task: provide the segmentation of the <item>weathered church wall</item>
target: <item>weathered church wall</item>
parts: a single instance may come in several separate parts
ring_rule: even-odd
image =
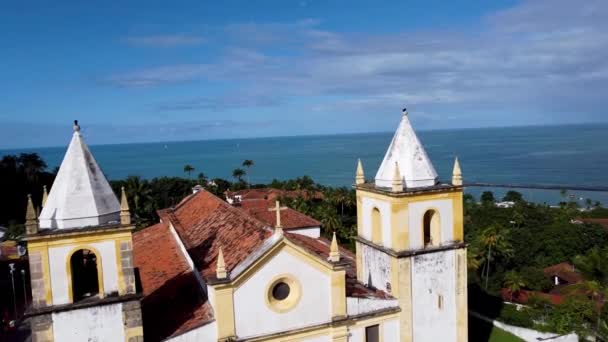
[[[441,243],[452,242],[454,238],[453,233],[454,226],[453,225],[453,201],[450,199],[442,199],[440,200],[435,200],[416,202],[411,203],[408,205],[409,213],[409,237],[410,249],[420,249],[424,247],[423,238],[423,218],[427,210],[432,209],[439,213],[440,224],[441,228]]]
[[[234,291],[234,311],[237,337],[243,338],[304,327],[331,321],[331,284],[329,275],[324,273],[307,262],[292,254],[298,252],[289,252],[284,248],[258,270],[238,288]],[[295,307],[286,312],[275,312],[267,302],[269,286],[278,276],[287,275],[299,282],[300,297]]]
[[[313,238],[319,238],[320,236],[320,228],[307,228],[305,229],[292,229],[288,230],[289,233],[293,233],[302,235],[307,236]]]
[[[68,280],[71,280],[68,275],[69,255],[75,248],[83,245],[67,245],[63,246],[49,248],[49,264],[50,270],[53,305],[70,304],[68,290]],[[102,272],[103,281],[104,291],[106,293],[118,292],[118,271],[117,267],[115,242],[113,241],[94,242],[87,245],[99,252],[97,263],[101,262]]]
[[[61,312],[52,314],[54,341],[84,341],[107,342],[125,341],[124,325],[123,320],[122,303],[100,306],[76,310]]]
[[[366,326],[370,326],[372,325],[379,324],[380,341],[396,341],[394,342],[400,341],[399,330],[399,323],[398,318],[394,318],[376,322],[372,322],[355,325],[348,328],[349,335],[348,342],[366,342],[365,330]]]
[[[371,213],[374,208],[378,209],[380,213],[382,228],[382,245],[389,248],[392,248],[391,219],[391,211],[390,202],[380,200],[368,197],[362,197],[362,210],[363,222],[362,237],[368,241],[372,241],[372,217]]]
[[[192,342],[213,341],[217,341],[217,325],[215,321],[210,323],[187,332],[183,334],[166,340],[172,342]]]
[[[456,272],[455,261],[456,250],[444,251],[419,255],[412,258],[412,313],[414,341],[457,341],[457,331],[456,287]],[[441,328],[437,329],[437,322],[441,322]]]
[[[387,286],[389,283],[391,288],[397,284],[390,284],[391,278],[391,261],[390,256],[383,252],[365,244],[359,243],[360,250],[362,254],[362,260],[363,268],[360,272],[362,273],[362,281],[366,284],[390,293]]]

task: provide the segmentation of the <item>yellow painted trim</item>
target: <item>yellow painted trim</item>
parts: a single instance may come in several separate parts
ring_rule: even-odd
[[[277,313],[285,313],[295,308],[301,299],[302,293],[302,287],[296,277],[290,274],[282,274],[274,277],[266,287],[266,294],[265,301],[268,308]],[[273,288],[280,282],[284,282],[289,286],[290,290],[288,297],[283,300],[278,300],[273,297],[272,292]]]
[[[422,247],[423,249],[429,247],[435,247],[440,246],[442,241],[441,230],[441,217],[440,212],[438,208],[433,206],[429,206],[431,207],[426,208],[421,218],[420,227],[421,227]],[[430,228],[430,234],[431,242],[429,246],[425,246],[424,235],[424,225],[425,215],[430,211],[434,212],[431,218],[430,225],[429,230]],[[435,219],[438,221],[434,224],[433,219]]]
[[[405,250],[409,248],[409,221],[408,217],[409,211],[409,203],[391,203],[391,235],[392,239],[390,248],[397,251]]]
[[[47,306],[53,305],[52,289],[51,284],[51,278],[49,258],[48,251],[48,246],[45,244],[40,244],[32,247],[28,245],[28,249],[30,254],[34,253],[39,252],[41,257],[41,264],[44,282],[45,292],[45,302]]]
[[[383,245],[383,233],[382,214],[378,207],[373,207],[371,211],[371,241],[379,245]]]
[[[214,289],[215,293],[215,305],[214,310],[218,333],[218,339],[222,339],[236,336],[234,310],[233,288],[228,287],[226,288],[218,288]]]
[[[356,264],[357,280],[363,283],[366,281],[363,278],[363,273],[362,254],[362,250],[361,243],[357,241],[355,242],[356,254],[355,256]]]
[[[78,235],[62,236],[50,236],[47,238],[27,241],[30,248],[34,248],[38,246],[46,246],[50,247],[82,243],[89,243],[101,241],[121,239],[125,238],[130,239],[132,235],[131,231],[121,231],[117,232],[107,231],[95,232],[83,233]]]
[[[119,295],[124,295],[126,292],[126,284],[122,268],[122,262],[120,245],[122,242],[126,242],[129,240],[115,240],[115,245],[114,243],[115,251],[116,265],[117,269],[118,279],[118,287]]]
[[[134,327],[126,329],[125,334],[125,342],[129,342],[129,339],[133,337],[142,336],[143,338],[143,327],[139,326],[141,327]]]
[[[346,300],[346,270],[341,270],[332,272],[331,277],[331,313],[332,317],[341,317],[347,315]]]
[[[462,191],[456,193],[456,197],[453,201],[453,239],[460,242],[464,241],[464,224],[463,201],[463,195]]]
[[[78,251],[83,249],[87,249],[91,251],[95,254],[96,258],[96,264],[98,276],[98,286],[99,298],[104,298],[105,294],[104,290],[103,281],[102,259],[101,254],[97,249],[89,245],[79,245],[71,250],[66,257],[66,272],[69,303],[73,303],[72,281],[71,258],[74,253]]]

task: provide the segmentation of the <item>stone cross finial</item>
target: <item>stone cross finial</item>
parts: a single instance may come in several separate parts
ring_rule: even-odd
[[[41,201],[42,207],[44,207],[48,198],[48,194],[46,185],[43,185],[43,190],[42,203]]]
[[[28,199],[26,213],[26,224],[25,222],[26,230],[26,234],[30,235],[35,234],[37,234],[39,229],[38,222],[35,209],[30,194],[28,194]]]
[[[282,234],[281,216],[280,214],[281,210],[285,210],[288,208],[286,207],[282,207],[281,208],[280,203],[277,199],[277,201],[275,201],[275,206],[274,208],[270,208],[267,210],[271,211],[275,211],[276,213],[276,218],[275,233]]]
[[[219,248],[218,257],[216,265],[216,278],[220,279],[224,279],[227,278],[227,272],[224,259],[222,247],[220,246]]]
[[[78,122],[78,120],[74,120],[73,130],[76,132],[79,132],[80,130],[80,126]]]
[[[121,188],[121,193],[120,214],[120,220],[122,225],[130,225],[131,223],[131,219],[130,210],[124,186],[122,187]]]
[[[458,186],[462,186],[463,182],[461,169],[459,163],[458,157],[455,158],[452,180],[452,185]]]
[[[335,231],[334,230],[330,247],[330,251],[329,256],[327,260],[331,262],[339,262],[340,260],[340,254],[337,242]]]
[[[364,184],[365,182],[365,178],[363,169],[362,164],[360,159],[358,159],[358,161],[356,173],[356,185]]]
[[[408,114],[407,108],[403,108],[402,110],[402,114],[405,116],[409,115]]]
[[[395,161],[394,176],[393,174],[392,187],[392,191],[395,192],[399,192],[403,191],[403,182],[398,163],[396,162]]]

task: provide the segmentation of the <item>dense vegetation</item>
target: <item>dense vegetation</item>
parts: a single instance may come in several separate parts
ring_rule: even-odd
[[[470,307],[493,317],[498,317],[508,323],[565,333],[574,330],[584,334],[608,332],[603,303],[608,294],[608,267],[599,261],[608,259],[608,249],[603,249],[608,243],[608,231],[597,225],[572,223],[572,219],[580,217],[608,217],[608,210],[601,207],[600,203],[587,200],[585,211],[581,211],[576,203],[567,201],[567,192],[562,193],[564,200],[558,208],[527,202],[519,192],[510,191],[501,199],[495,199],[491,192],[484,192],[478,201],[470,195],[464,195],[465,239],[469,246],[468,252]],[[335,231],[341,243],[353,249],[356,232],[356,203],[354,190],[344,187],[340,188],[328,187],[317,184],[308,176],[284,181],[275,180],[268,184],[249,184],[247,176],[254,165],[253,161],[247,160],[232,172],[233,182],[221,178],[209,179],[202,173],[192,177],[195,168],[188,164],[183,169],[188,178],[161,177],[148,180],[135,176],[110,182],[117,195],[121,187],[125,186],[135,223],[141,229],[157,221],[156,210],[174,205],[189,193],[194,185],[203,184],[210,191],[223,198],[225,191],[259,187],[269,187],[286,190],[300,190],[311,195],[281,199],[286,205],[322,221],[326,237]],[[27,194],[31,193],[35,204],[40,204],[43,184],[50,188],[56,173],[46,171],[46,163],[34,154],[24,154],[17,156],[6,156],[0,159],[0,209],[0,225],[8,225],[10,237],[17,238],[23,231],[23,223]],[[552,287],[542,268],[562,262],[572,262],[584,273],[586,281],[580,285],[580,289],[566,300],[564,304],[554,307],[540,300],[533,301],[527,309],[517,311],[509,306],[504,306],[498,296],[502,287],[514,292],[524,289],[544,292]],[[515,202],[511,208],[499,208],[494,204],[498,200]],[[321,192],[324,200],[315,199],[314,194]]]

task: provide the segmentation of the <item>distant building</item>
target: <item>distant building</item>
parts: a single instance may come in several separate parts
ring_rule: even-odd
[[[564,262],[548,267],[542,270],[546,277],[550,278],[551,282],[554,286],[562,286],[576,284],[582,282],[583,278],[579,271],[572,264],[565,262]]]
[[[512,208],[515,204],[515,202],[511,201],[501,201],[503,202],[498,202],[494,205],[499,208]]]

